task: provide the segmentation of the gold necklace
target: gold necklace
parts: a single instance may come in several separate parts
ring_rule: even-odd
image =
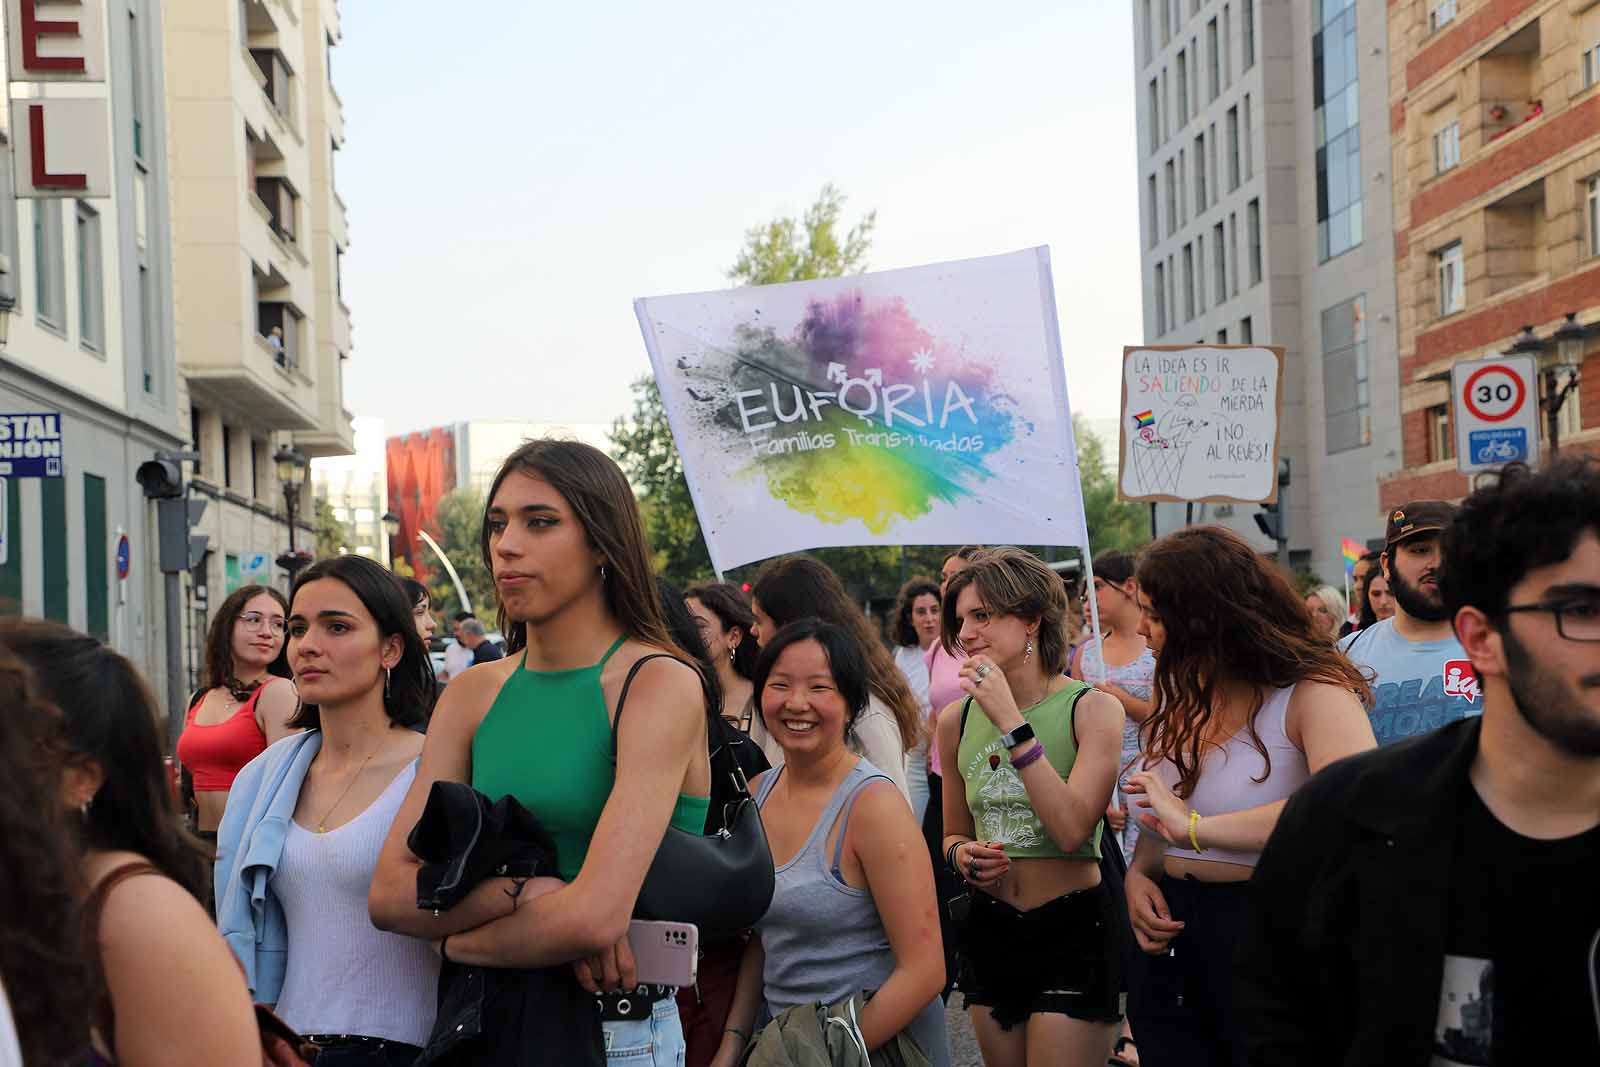
[[[359,778],[382,744],[381,740],[379,746],[375,748],[362,763],[355,774],[351,777],[344,790],[331,807],[327,810],[319,821],[316,829],[317,833],[327,833],[326,820],[347,796],[354,784]]]

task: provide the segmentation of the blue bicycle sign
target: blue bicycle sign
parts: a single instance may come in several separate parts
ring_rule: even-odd
[[[1527,434],[1523,427],[1510,427],[1498,429],[1473,431],[1469,434],[1470,453],[1474,464],[1497,465],[1518,461],[1525,461],[1529,456]]]

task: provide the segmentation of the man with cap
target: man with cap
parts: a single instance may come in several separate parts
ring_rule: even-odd
[[[1439,578],[1441,563],[1440,534],[1456,512],[1454,505],[1438,500],[1420,500],[1392,510],[1388,516],[1386,546],[1379,563],[1396,603],[1396,615],[1345,638],[1340,646],[1373,682],[1375,701],[1370,713],[1375,736],[1381,745],[1437,729],[1447,723],[1482,712],[1480,685],[1462,646],[1453,633],[1450,615],[1443,601]]]

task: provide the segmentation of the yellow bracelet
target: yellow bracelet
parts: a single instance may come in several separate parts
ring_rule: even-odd
[[[1188,836],[1194,851],[1198,854],[1204,853],[1205,849],[1200,846],[1197,836],[1197,828],[1201,815],[1196,811],[1191,809],[1188,822]]]

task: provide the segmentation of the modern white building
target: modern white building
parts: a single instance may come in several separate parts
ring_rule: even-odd
[[[452,424],[455,443],[455,486],[471,487],[486,495],[504,459],[526,441],[541,437],[577,439],[610,453],[609,425],[600,423],[565,424],[528,422],[516,420],[472,420]]]
[[[1383,535],[1378,479],[1401,466],[1396,350],[1396,311],[1385,0],[1134,0],[1145,342],[1153,344],[1249,343],[1282,345],[1287,349],[1279,445],[1292,466],[1289,511],[1291,561],[1333,581],[1341,574],[1340,538],[1367,540]],[[1253,505],[1201,505],[1198,517],[1232,526],[1266,551],[1274,546],[1256,528]],[[1162,531],[1184,522],[1183,506],[1162,506]]]
[[[58,418],[60,473],[42,477],[0,470],[5,483],[0,499],[0,613],[50,617],[110,641],[160,687],[165,659],[162,581],[157,565],[154,511],[135,482],[134,471],[157,451],[182,448],[186,437],[174,360],[167,152],[162,51],[162,6],[153,0],[90,0],[51,12],[74,28],[24,48],[25,27],[6,21],[7,52],[5,78],[10,106],[0,110],[0,250],[4,257],[0,294],[12,305],[0,360],[0,414],[43,413]],[[82,61],[81,71],[53,72],[30,68],[28,53]],[[119,543],[127,537],[126,579],[119,579]],[[13,186],[14,166],[30,179],[22,190]]]
[[[390,561],[388,543],[382,520],[388,502],[384,425],[382,418],[359,416],[352,419],[356,448],[352,455],[319,458],[311,461],[311,480],[315,497],[327,501],[336,519],[345,524],[350,535],[346,550],[374,559],[388,567]]]

